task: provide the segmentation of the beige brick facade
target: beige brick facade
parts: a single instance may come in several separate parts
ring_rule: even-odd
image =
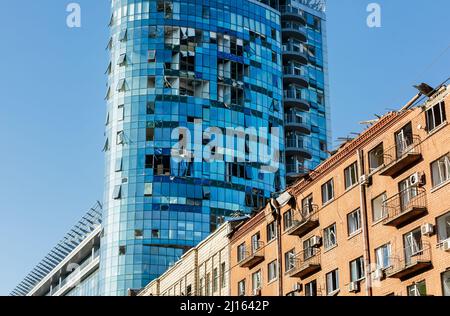
[[[278,210],[280,238],[269,241],[267,237],[268,226],[273,220],[270,206],[239,227],[231,239],[231,294],[272,296],[283,295],[409,295],[416,294],[441,296],[450,292],[450,252],[444,250],[445,240],[450,237],[450,217],[441,217],[450,212],[450,159],[442,159],[440,164],[435,163],[432,173],[432,163],[450,153],[450,126],[441,118],[443,109],[450,116],[450,89],[443,88],[422,106],[385,115],[357,138],[343,146],[335,154],[307,176],[287,190],[294,197]],[[269,264],[275,260],[280,263],[281,271],[274,280],[269,280]],[[353,164],[357,167],[357,172],[347,178],[347,189],[345,169]],[[327,196],[329,191],[330,201],[323,201],[323,195]],[[308,204],[304,199],[311,196],[313,202]],[[371,151],[382,143],[383,149]],[[291,212],[293,220],[287,218],[286,212]],[[338,278],[334,278],[332,271],[338,271]],[[332,179],[332,185],[322,187]],[[257,271],[261,271],[260,277],[254,277]],[[245,280],[245,287],[238,285]],[[433,232],[427,232],[430,227],[431,223]],[[287,255],[291,249],[294,256]]]

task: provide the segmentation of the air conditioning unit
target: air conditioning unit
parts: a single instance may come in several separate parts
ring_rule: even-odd
[[[313,236],[311,239],[311,247],[313,247],[317,248],[321,246],[322,242],[322,238],[318,236]]]
[[[450,239],[445,240],[442,244],[442,249],[447,252],[450,252]]]
[[[258,289],[254,289],[253,292],[253,296],[261,296],[261,290],[259,287]]]
[[[433,235],[434,231],[434,226],[432,224],[428,223],[421,225],[421,234],[424,236],[429,236]]]
[[[293,290],[297,292],[301,292],[302,290],[302,285],[303,284],[297,283],[293,286]]]
[[[359,292],[359,282],[351,282],[349,285],[349,292],[354,293]]]
[[[362,175],[360,178],[360,184],[367,186],[370,186],[372,183],[372,177],[367,175]]]
[[[374,280],[382,280],[384,277],[384,271],[381,269],[375,269],[377,270],[373,271],[372,276]]]
[[[418,172],[410,176],[410,180],[409,178],[410,184],[412,186],[422,186],[424,184],[423,181],[421,173]]]

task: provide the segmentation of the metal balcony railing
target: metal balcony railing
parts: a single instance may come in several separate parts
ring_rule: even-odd
[[[295,44],[291,42],[287,42],[289,43],[285,43],[282,45],[283,51],[291,51],[303,54],[306,54],[308,50],[307,49],[303,44]]]
[[[294,235],[299,237],[303,237],[305,235],[313,229],[319,226],[319,207],[313,204],[306,207],[300,211],[294,211],[292,220],[291,224],[286,229],[286,234],[290,235]]]
[[[308,71],[306,67],[295,67],[291,65],[289,65],[283,67],[283,73],[284,75],[288,75],[304,77],[306,78],[308,75]]]
[[[385,166],[381,172],[381,175],[394,176],[399,173],[406,168],[421,159],[421,140],[419,136],[411,135],[410,136],[406,136],[402,139],[397,139],[395,146],[387,149],[383,153],[383,157]]]
[[[241,267],[251,268],[253,267],[264,260],[264,251],[265,247],[263,242],[259,241],[260,242],[251,243],[251,249],[249,252],[248,250],[242,253],[241,257],[238,263]]]
[[[305,15],[303,11],[298,8],[288,5],[281,5],[280,7],[280,11],[283,15],[284,14],[288,13],[298,15],[304,18],[305,18]]]
[[[431,254],[431,247],[429,243],[425,242],[421,242],[420,244],[413,247],[409,247],[405,248],[399,253],[390,257],[391,266],[386,271],[387,277],[394,278],[405,279],[411,277],[420,273],[432,267]]]
[[[305,34],[305,26],[299,23],[293,22],[288,21],[290,22],[285,21],[287,22],[282,22],[282,29],[292,29],[298,31],[302,32],[301,33]]]
[[[319,248],[308,248],[303,251],[299,253],[293,258],[289,259],[289,265],[290,269],[287,270],[286,273],[289,277],[297,277],[302,279],[309,276],[313,274],[321,269],[321,253]]]
[[[383,214],[385,215],[384,224],[385,225],[400,227],[414,220],[423,215],[427,212],[427,203],[426,190],[415,186],[402,191],[396,195],[389,198],[383,202]]]

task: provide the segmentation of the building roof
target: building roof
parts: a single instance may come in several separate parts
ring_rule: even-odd
[[[9,296],[25,296],[57,266],[91,233],[101,224],[102,207],[101,203],[97,201],[97,202],[73,227],[64,237],[33,269],[11,292]]]

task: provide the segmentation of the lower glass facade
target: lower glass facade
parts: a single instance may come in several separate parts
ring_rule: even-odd
[[[251,0],[177,0],[112,0],[111,39],[107,46],[111,53],[111,63],[107,67],[108,80],[105,154],[106,158],[105,189],[99,282],[101,295],[126,295],[128,289],[140,289],[161,274],[187,250],[201,241],[215,229],[222,216],[228,216],[237,211],[248,212],[265,204],[273,192],[281,191],[285,186],[283,86],[282,69],[281,21],[279,12],[264,4]],[[201,150],[208,141],[219,140],[213,130],[227,132],[230,127],[260,130],[278,128],[279,136],[273,133],[260,138],[258,142],[247,136],[242,144],[233,140],[232,148],[242,159],[228,159],[233,154],[226,152],[223,160],[205,161],[210,154],[221,153],[221,145],[211,146],[209,152]],[[201,153],[194,160],[180,162],[173,159],[172,149],[183,137],[172,134],[177,127],[183,127],[194,135],[199,128],[205,138],[194,142],[193,149]],[[265,161],[251,158],[254,148],[261,149],[261,139],[273,145],[271,155],[279,158],[280,164],[268,172],[263,168]],[[225,144],[230,137],[221,137]]]

